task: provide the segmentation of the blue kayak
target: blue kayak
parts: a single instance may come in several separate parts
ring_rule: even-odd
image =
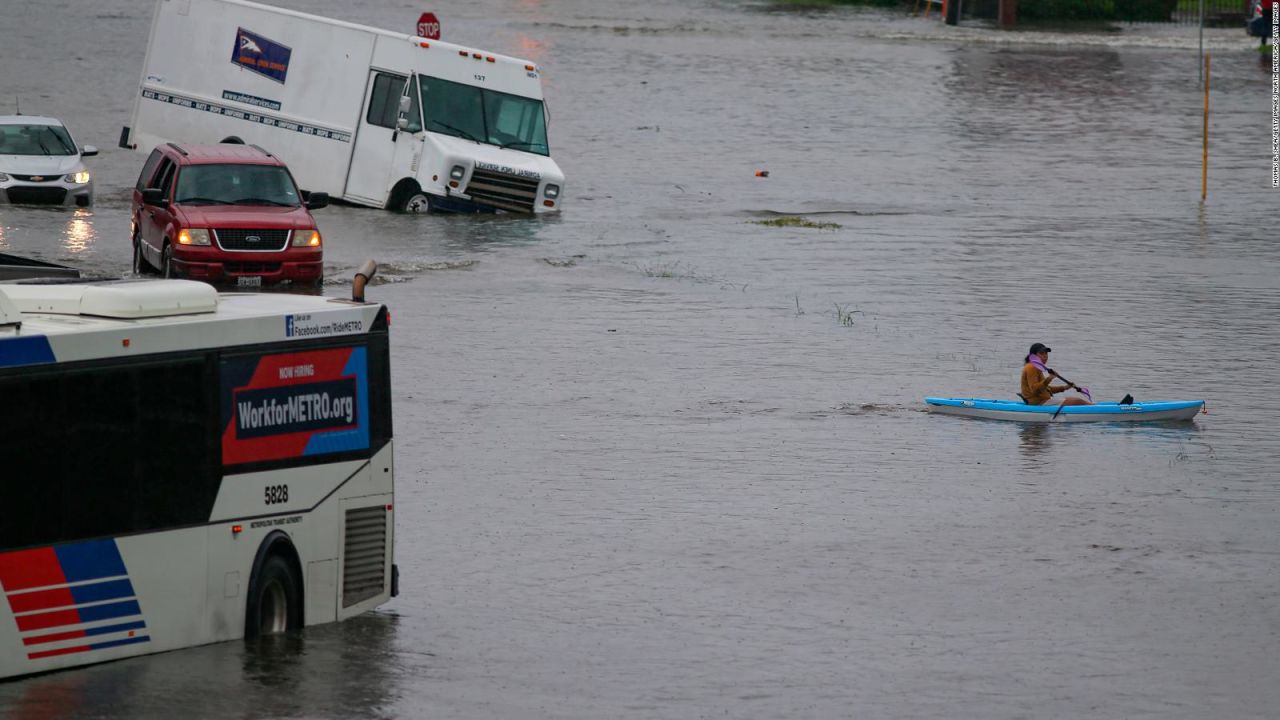
[[[1090,405],[1064,406],[1058,414],[1059,404],[1029,405],[1019,400],[1005,400],[970,398],[947,398],[927,397],[928,411],[966,417],[1027,422],[1119,422],[1189,420],[1202,410],[1206,401],[1200,400],[1121,403],[1107,402]]]

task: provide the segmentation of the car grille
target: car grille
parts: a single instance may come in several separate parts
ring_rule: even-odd
[[[292,231],[276,229],[216,229],[214,233],[218,244],[223,250],[276,252],[283,250],[287,247]]]
[[[515,212],[532,213],[539,183],[537,179],[517,176],[509,174],[479,169],[475,169],[466,190],[473,200],[478,203]]]
[[[28,182],[55,182],[62,179],[63,175],[22,175],[10,173],[10,176],[17,180]]]
[[[231,274],[274,274],[280,271],[281,263],[277,262],[224,262],[223,265],[224,272]]]
[[[6,192],[11,203],[43,204],[61,204],[65,202],[67,192],[65,188],[27,187],[18,186],[8,188]]]

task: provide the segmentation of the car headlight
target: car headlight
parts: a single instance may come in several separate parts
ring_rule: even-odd
[[[544,189],[544,195],[546,198],[553,199],[557,198],[560,190],[559,186],[554,184],[547,184]]]
[[[210,237],[208,229],[183,229],[179,231],[177,239],[178,244],[185,245],[206,246],[210,245]]]
[[[0,171],[0,182],[4,182],[9,180],[11,178],[6,174]]]
[[[450,174],[450,178],[454,180],[461,180],[465,173],[465,168],[460,165],[456,165],[451,168]]]
[[[321,234],[316,230],[305,230],[301,231],[294,231],[291,243],[292,247],[320,247],[322,243]]]
[[[79,184],[85,184],[89,182],[90,178],[90,173],[86,170],[75,173],[66,175],[65,180],[70,183]]]

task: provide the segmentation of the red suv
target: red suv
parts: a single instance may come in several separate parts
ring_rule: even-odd
[[[310,211],[328,205],[326,193],[300,191],[284,162],[256,145],[225,144],[201,146],[168,143],[158,146],[147,159],[134,190],[132,204],[132,237],[135,273],[154,267],[165,276],[249,285],[286,281],[318,285],[323,278],[322,239]]]

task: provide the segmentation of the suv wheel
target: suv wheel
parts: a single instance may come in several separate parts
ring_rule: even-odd
[[[162,252],[161,271],[163,278],[173,278],[177,277],[173,268],[172,253],[172,249],[171,244],[166,243]]]
[[[132,270],[135,275],[141,275],[146,274],[151,271],[151,267],[142,254],[139,236],[135,231],[132,245],[133,249]]]

